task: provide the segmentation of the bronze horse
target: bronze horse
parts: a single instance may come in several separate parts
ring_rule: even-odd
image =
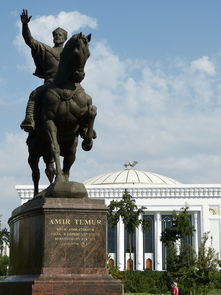
[[[93,127],[97,111],[96,107],[92,104],[92,100],[90,96],[86,94],[80,83],[85,76],[84,69],[85,64],[90,54],[88,45],[92,35],[85,36],[81,33],[72,36],[67,42],[62,52],[57,73],[54,81],[45,87],[39,94],[37,106],[35,113],[35,130],[29,133],[27,142],[29,153],[29,164],[32,170],[32,177],[34,184],[34,195],[38,195],[38,186],[40,175],[38,165],[40,157],[43,157],[46,167],[45,173],[51,183],[56,175],[55,182],[68,182],[70,169],[75,160],[75,156],[78,142],[79,135],[83,138],[82,147],[85,151],[89,151],[92,147],[93,139],[97,137]],[[63,168],[61,168],[60,161],[60,156],[63,156]]]

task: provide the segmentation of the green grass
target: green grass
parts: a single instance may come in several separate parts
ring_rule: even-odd
[[[125,293],[125,295],[169,295],[172,293],[168,292],[166,293],[151,294],[149,293]],[[221,289],[214,289],[209,292],[208,291],[208,295],[221,295]]]
[[[209,295],[221,295],[221,289],[213,289],[215,290],[211,290],[208,294]]]
[[[168,292],[170,293],[159,293],[155,294],[147,293],[124,293],[124,295],[169,295],[172,293]]]

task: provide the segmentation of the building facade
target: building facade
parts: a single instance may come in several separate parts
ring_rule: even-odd
[[[125,230],[121,219],[115,229],[108,228],[108,250],[110,261],[116,265],[120,270],[124,270],[132,266],[136,270],[144,270],[147,268],[160,271],[166,269],[166,249],[160,239],[162,231],[171,224],[171,216],[173,211],[179,212],[182,208],[187,207],[190,214],[190,219],[195,229],[194,236],[189,240],[197,253],[197,251],[204,233],[209,232],[213,239],[213,248],[218,252],[220,258],[221,250],[221,184],[183,184],[171,178],[157,174],[149,172],[132,169],[123,170],[104,174],[94,177],[84,182],[90,198],[99,199],[104,199],[107,206],[113,200],[120,200],[126,188],[136,201],[138,208],[142,206],[146,208],[142,218],[147,218],[150,222],[150,230],[144,233],[140,225],[132,238],[132,261],[129,260],[128,238],[128,234]],[[21,186],[17,185],[16,188],[22,204],[33,197],[33,186],[29,186],[25,185]],[[41,185],[40,190],[46,187]]]

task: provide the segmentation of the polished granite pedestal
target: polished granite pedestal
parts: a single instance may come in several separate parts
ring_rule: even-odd
[[[103,200],[93,200],[86,197],[74,198],[68,198],[66,194],[64,198],[45,197],[44,194],[24,204],[13,211],[12,216],[9,221],[11,233],[10,264],[9,275],[5,280],[0,282],[0,294],[9,295],[118,295],[122,294],[122,286],[119,281],[114,280],[107,272],[106,265],[106,218],[107,210]]]

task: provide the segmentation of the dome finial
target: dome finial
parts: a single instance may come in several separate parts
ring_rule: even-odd
[[[136,165],[137,163],[138,165],[138,161],[134,161],[132,162],[128,161],[130,162],[124,164],[125,169],[130,169]]]

